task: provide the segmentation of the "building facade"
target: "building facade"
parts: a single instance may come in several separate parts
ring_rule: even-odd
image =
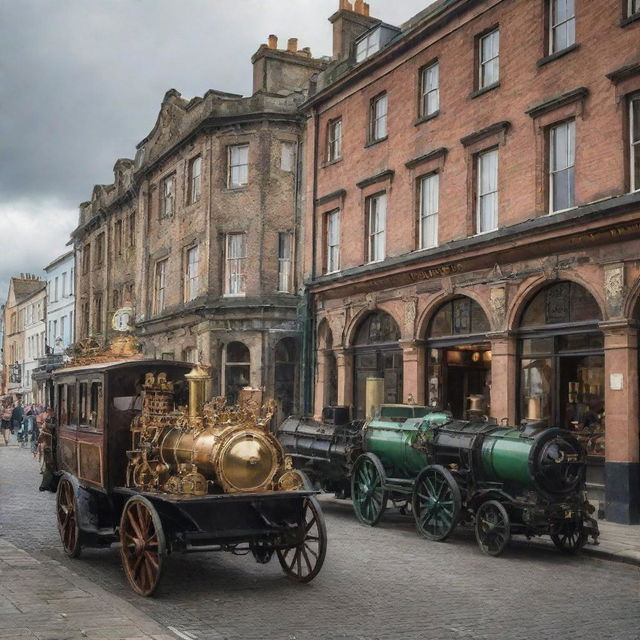
[[[7,299],[4,309],[3,374],[3,393],[11,396],[14,400],[21,397],[25,403],[34,401],[31,377],[38,355],[44,353],[46,339],[45,335],[44,318],[46,303],[45,283],[34,275],[22,273],[20,277],[11,278]]]
[[[327,404],[350,405],[358,418],[369,414],[367,389],[386,402],[415,401],[449,409],[457,419],[474,410],[513,425],[525,420],[572,429],[589,450],[589,488],[609,520],[628,523],[640,521],[640,458],[638,390],[638,334],[640,278],[640,11],[637,3],[477,0],[437,1],[400,28],[372,19],[365,3],[341,0],[339,11],[330,18],[334,28],[334,62],[317,78],[314,93],[307,102],[306,162],[308,169],[305,224],[305,278],[309,292],[314,356],[310,389],[315,416]]]
[[[254,85],[250,98],[211,90],[201,98],[186,100],[174,89],[166,94],[154,129],[138,144],[135,160],[117,160],[113,185],[95,186],[91,201],[81,205],[79,224],[73,235],[78,272],[76,330],[79,341],[91,337],[106,341],[113,332],[112,317],[117,309],[131,309],[131,329],[139,339],[145,356],[211,364],[214,393],[226,395],[232,402],[244,385],[264,390],[265,396],[275,398],[283,414],[297,409],[300,336],[297,293],[300,283],[300,153],[304,120],[299,110],[312,75],[326,67],[326,61],[313,59],[308,49],[298,50],[296,39],[290,39],[286,50],[277,49],[277,38],[272,35],[253,57]]]

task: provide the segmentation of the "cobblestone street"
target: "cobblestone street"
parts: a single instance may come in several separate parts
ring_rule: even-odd
[[[145,599],[135,596],[127,586],[116,550],[84,550],[80,559],[70,560],[62,552],[55,523],[53,494],[38,492],[38,467],[27,450],[0,447],[0,535],[44,564],[59,563],[83,581],[108,592],[108,598],[155,621],[170,636],[203,640],[293,639],[473,639],[500,640],[565,638],[633,640],[640,639],[640,570],[633,566],[585,557],[565,557],[551,549],[515,542],[499,560],[480,554],[471,531],[457,531],[447,543],[431,543],[416,537],[410,520],[390,513],[375,530],[358,524],[352,514],[350,503],[323,499],[329,538],[327,558],[321,574],[310,585],[297,585],[285,579],[276,560],[265,566],[256,564],[251,557],[235,557],[225,553],[170,557],[157,598]],[[34,637],[61,640],[77,636],[51,634],[31,637],[12,632],[12,617],[0,609],[0,638]],[[122,626],[123,613],[115,617]]]

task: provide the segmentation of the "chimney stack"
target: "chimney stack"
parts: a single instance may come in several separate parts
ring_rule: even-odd
[[[333,26],[333,60],[346,59],[351,53],[352,44],[363,34],[380,21],[370,16],[370,6],[363,0],[339,0],[339,9],[329,19]]]
[[[277,49],[278,43],[278,38],[276,35],[272,34],[268,36],[268,47],[271,49]]]
[[[289,38],[288,41],[287,47],[287,51],[294,53],[296,53],[297,52],[298,40],[297,38]]]

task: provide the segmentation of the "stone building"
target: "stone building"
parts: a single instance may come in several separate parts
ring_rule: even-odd
[[[21,396],[25,402],[34,402],[31,377],[37,363],[37,358],[44,354],[46,345],[44,318],[46,306],[46,284],[34,275],[22,273],[20,277],[11,278],[6,304],[4,305],[3,368],[2,393],[9,395],[14,399]]]
[[[470,407],[513,425],[526,420],[573,429],[589,450],[589,487],[610,520],[629,523],[640,520],[640,464],[638,388],[638,322],[640,315],[640,7],[637,2],[438,0],[399,28],[371,18],[365,3],[341,0],[339,11],[330,18],[334,28],[334,61],[315,81],[315,92],[305,104],[309,124],[306,135],[307,190],[305,268],[314,325],[313,411],[317,416],[325,404],[349,405],[360,418],[368,413],[366,386],[388,402],[415,401],[451,409],[455,417],[467,417]]]
[[[327,61],[314,59],[308,49],[298,50],[297,39],[289,39],[286,50],[278,49],[276,36],[269,36],[269,45],[262,45],[253,57],[253,93],[248,97],[211,90],[203,96],[187,100],[174,90],[166,92],[154,129],[138,144],[135,160],[117,160],[114,184],[95,186],[91,201],[81,204],[79,224],[73,235],[77,266],[77,339],[91,336],[106,340],[113,331],[111,320],[117,308],[132,308],[132,328],[149,357],[203,362],[212,365],[214,391],[234,399],[243,385],[262,389],[267,397],[275,397],[284,413],[296,409],[299,382],[296,366],[300,345],[297,296],[301,259],[299,230],[301,176],[299,159],[304,121],[298,108],[305,98],[310,77],[325,68]]]

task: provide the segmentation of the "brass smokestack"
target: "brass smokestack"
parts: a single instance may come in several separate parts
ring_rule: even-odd
[[[188,406],[190,418],[196,418],[201,416],[204,403],[206,402],[206,397],[207,383],[210,379],[209,368],[198,363],[185,377],[188,381],[189,387],[189,404]]]

